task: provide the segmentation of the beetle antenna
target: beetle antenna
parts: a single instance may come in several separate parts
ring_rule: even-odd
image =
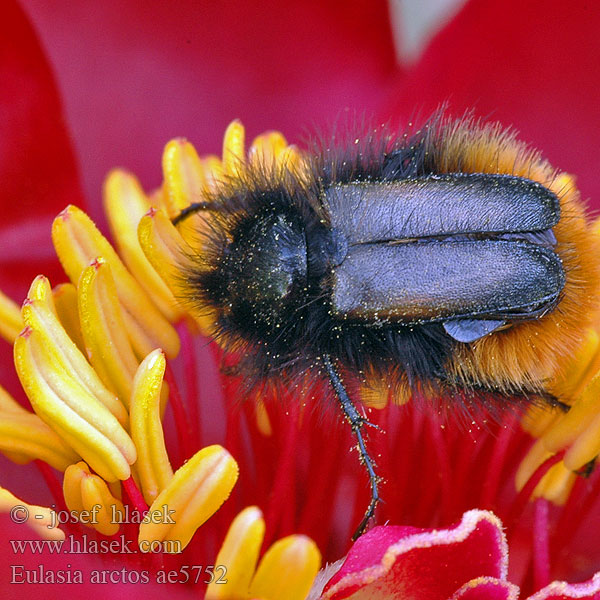
[[[175,217],[172,220],[173,226],[178,224],[193,214],[202,211],[207,211],[218,212],[222,210],[222,207],[216,203],[212,202],[197,202],[191,204],[185,208]]]
[[[368,523],[374,516],[377,505],[382,501],[379,495],[378,486],[382,479],[375,472],[375,463],[367,451],[362,432],[364,426],[378,427],[365,419],[359,412],[351,400],[344,386],[340,376],[331,361],[329,355],[325,354],[322,358],[331,384],[346,418],[351,426],[353,432],[357,439],[361,463],[365,466],[369,478],[371,490],[371,500],[363,518],[352,537],[353,542],[362,535]]]

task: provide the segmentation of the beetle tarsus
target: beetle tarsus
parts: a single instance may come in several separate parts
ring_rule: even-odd
[[[351,427],[353,432],[357,439],[357,446],[361,462],[367,470],[371,491],[371,499],[363,518],[352,537],[353,542],[363,534],[370,520],[374,518],[377,505],[382,501],[379,495],[378,487],[381,479],[375,472],[375,463],[367,451],[362,431],[365,426],[373,427],[379,430],[378,426],[366,420],[360,413],[350,399],[338,373],[333,365],[329,356],[325,354],[323,361],[331,384],[335,392],[345,416]]]
[[[363,533],[370,520],[374,518],[377,505],[382,501],[379,495],[378,489],[378,485],[381,480],[376,474],[374,469],[375,465],[367,451],[365,446],[364,439],[362,435],[362,427],[365,425],[373,425],[363,420],[359,425],[352,425],[353,431],[357,438],[361,462],[365,467],[368,472],[371,490],[371,500],[363,518],[357,528],[352,537],[352,541],[356,541]]]

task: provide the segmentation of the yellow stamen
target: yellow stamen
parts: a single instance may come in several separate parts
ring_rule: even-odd
[[[152,504],[160,492],[167,486],[173,475],[166,448],[160,415],[160,404],[161,390],[166,363],[162,350],[158,349],[148,355],[140,365],[134,378],[131,406],[131,435],[137,449],[138,455],[136,467],[140,480],[144,497],[148,504]]]
[[[279,161],[279,159],[284,151],[288,146],[285,137],[279,132],[273,131],[261,134],[254,139],[248,151],[248,157],[249,161],[268,168],[276,165]]]
[[[572,471],[561,461],[551,467],[544,475],[535,488],[531,498],[542,497],[557,505],[565,504],[576,479],[576,474]],[[542,440],[538,440],[532,447],[521,462],[516,475],[516,490],[520,492],[535,472],[552,454],[545,449]]]
[[[81,352],[85,353],[85,345],[83,341],[79,319],[78,309],[77,290],[73,284],[69,283],[63,283],[54,287],[52,292],[55,309],[60,322],[68,335],[77,346]]]
[[[542,439],[547,450],[551,452],[556,452],[571,445],[587,428],[590,424],[600,412],[600,374],[597,374],[586,388],[577,402],[570,408],[569,412],[561,416],[554,426],[544,433]]]
[[[18,412],[5,412],[0,409],[0,451],[13,461],[19,464],[24,464],[37,459],[41,460],[58,470],[63,471],[71,464],[79,460],[79,456],[69,447],[65,445],[57,434],[36,415],[23,409]]]
[[[204,166],[192,144],[184,139],[180,138],[170,141],[165,148],[162,161],[164,181],[165,201],[167,212],[170,218],[176,217],[181,211],[192,203],[204,200],[208,185]],[[202,232],[206,233],[210,213],[204,212],[199,212],[192,215],[177,225],[177,229],[185,240],[192,243],[196,240]]]
[[[28,504],[15,496],[4,488],[0,488],[0,513],[8,513],[12,511],[12,521],[26,522],[40,537],[50,540],[65,540],[65,533],[56,526],[57,521],[55,517],[52,509],[40,506]]]
[[[179,339],[175,330],[150,300],[134,278],[127,270],[110,244],[100,233],[86,214],[75,206],[68,206],[53,222],[52,237],[57,254],[67,274],[73,283],[77,284],[84,269],[98,256],[102,256],[110,266],[115,282],[119,299],[122,306],[127,332],[136,355],[140,361],[156,347],[161,347],[171,359],[179,353]]]
[[[140,244],[150,262],[176,296],[181,295],[181,272],[190,267],[186,257],[195,254],[193,250],[188,246],[172,223],[163,211],[153,209],[140,220],[138,231]],[[208,309],[205,314],[193,314],[202,333],[209,337],[214,330],[215,317]]]
[[[106,386],[115,391],[127,407],[129,405],[134,377],[138,363],[127,336],[122,312],[110,267],[103,259],[99,258],[83,271],[78,286],[79,309],[82,331],[87,351],[94,369]]]
[[[521,490],[536,470],[544,461],[552,456],[552,453],[546,449],[542,440],[538,440],[530,449],[520,464],[515,477],[515,484],[517,491],[522,491]]]
[[[38,336],[43,340],[43,344],[52,349],[55,358],[63,369],[92,395],[105,405],[124,427],[128,421],[128,415],[124,406],[117,396],[107,389],[75,344],[67,334],[56,316],[51,296],[47,296],[43,299],[38,293],[43,287],[44,278],[40,276],[34,280],[30,296],[23,306],[22,313],[25,325],[36,331]]]
[[[124,507],[123,503],[112,495],[106,482],[96,475],[91,475],[84,478],[82,482],[81,492],[84,509],[93,515],[93,519],[96,521],[93,525],[96,530],[105,535],[115,535],[119,530],[119,523],[115,516],[124,514]],[[95,514],[96,507],[99,507],[96,517]]]
[[[14,301],[0,291],[0,336],[11,344],[23,328],[23,325],[19,307]]]
[[[580,396],[585,388],[594,376],[600,369],[600,338],[597,331],[589,328],[583,341],[571,358],[567,361],[564,367],[556,377],[556,379],[552,384],[552,390],[555,395],[570,404]]]
[[[33,281],[29,289],[27,297],[29,301],[37,301],[45,306],[52,312],[54,316],[58,318],[58,315],[54,304],[53,295],[49,280],[45,277],[39,274]]]
[[[5,389],[0,386],[0,451],[11,460],[18,464],[26,464],[33,460],[38,459],[44,461],[58,470],[64,471],[67,466],[79,459],[78,455],[61,440],[38,416],[22,407]]]
[[[211,202],[215,201],[212,195],[223,178],[223,165],[218,157],[208,157],[204,159],[200,159],[193,145],[183,138],[171,140],[166,146],[163,155],[164,188],[166,197],[166,212],[171,219],[179,215],[181,211],[191,204],[207,200]],[[184,240],[195,248],[201,247],[203,239],[210,233],[212,226],[213,212],[206,210],[200,210],[188,216],[176,226],[179,233]]]
[[[278,541],[270,547],[263,557],[251,584],[248,598],[255,598],[259,597],[265,600],[279,600],[283,598],[287,600],[304,600],[310,590],[321,564],[321,555],[316,545],[311,539],[301,535],[292,535]]]
[[[70,511],[77,515],[81,523],[105,535],[115,535],[119,530],[119,522],[116,516],[124,514],[124,507],[122,502],[113,496],[106,482],[96,475],[90,473],[88,466],[83,461],[69,467],[65,473],[63,484],[63,490],[66,503]]]
[[[521,421],[521,427],[532,436],[538,438],[542,436],[551,426],[558,421],[563,413],[560,409],[556,408],[550,409],[546,407],[537,405],[532,405],[526,412]]]
[[[169,321],[176,322],[181,318],[182,312],[171,292],[148,261],[139,244],[137,233],[138,224],[143,215],[149,210],[150,204],[137,179],[132,175],[120,170],[115,170],[110,173],[105,182],[104,189],[104,205],[112,232],[121,256],[131,272],[155,304]]]
[[[559,462],[551,467],[537,485],[532,496],[535,497],[542,497],[550,501],[554,504],[560,506],[565,504],[577,477],[577,475],[565,467],[563,463]]]
[[[564,366],[556,376],[551,386],[552,392],[571,405],[567,414],[557,409],[552,411],[543,411],[537,407],[530,408],[522,421],[523,428],[535,437],[539,438],[537,443],[533,446],[522,461],[517,474],[517,488],[521,489],[527,480],[544,461],[557,452],[566,450],[563,460],[551,468],[544,476],[537,486],[533,497],[542,496],[556,504],[563,504],[567,499],[575,480],[574,472],[583,468],[600,453],[600,337],[596,331],[589,330],[573,357]]]
[[[564,467],[576,471],[582,468],[600,453],[600,339],[597,332],[589,331],[580,347],[555,383],[559,393],[570,394],[574,400],[568,413],[555,413],[551,419],[544,419],[543,428],[540,421],[532,428],[526,424],[534,422],[533,416],[526,421],[525,428],[534,435],[539,436],[545,449],[551,453],[566,449],[563,461]]]
[[[281,165],[285,165],[288,169],[297,174],[302,174],[305,170],[305,165],[303,157],[298,148],[294,145],[290,145],[283,150],[279,156],[278,160]]]
[[[193,145],[183,138],[177,138],[167,143],[164,150],[162,160],[166,209],[170,218],[174,218],[185,208],[192,203],[201,200],[207,184],[202,163]]]
[[[383,379],[379,378],[370,378],[367,384],[360,385],[360,401],[367,407],[378,409],[382,409],[386,407],[388,403],[390,394],[389,387]]]
[[[210,155],[203,157],[202,162],[203,169],[208,188],[212,192],[216,191],[223,180],[225,175],[223,164],[217,156]]]
[[[14,348],[16,369],[23,387],[28,396],[35,411],[55,432],[106,480],[127,479],[131,473],[129,465],[135,462],[136,450],[130,437],[110,411],[62,366],[55,348],[47,345],[39,332],[27,327],[16,340]]]
[[[241,122],[236,119],[230,123],[225,132],[223,143],[223,165],[226,175],[233,176],[239,176],[243,171],[245,164],[245,129]]]
[[[271,437],[273,430],[266,407],[263,400],[261,398],[257,398],[255,402],[256,420],[257,426],[260,432],[266,437]]]
[[[81,513],[84,509],[81,493],[81,482],[85,475],[92,474],[84,461],[80,461],[72,465],[64,472],[63,483],[63,494],[67,508],[75,513]]]
[[[163,211],[152,208],[148,213],[141,218],[138,227],[138,236],[141,247],[149,261],[172,292],[178,295],[180,291],[180,271],[191,266],[186,257],[194,253],[192,248],[187,244],[171,221]]]
[[[210,583],[206,591],[205,600],[221,600],[244,599],[249,598],[249,588],[256,566],[265,531],[265,525],[262,513],[257,507],[251,506],[240,512],[230,526],[224,541],[215,561],[215,565],[227,568],[226,574],[227,584]]]
[[[0,386],[0,412],[7,413],[11,413],[22,414],[24,413],[29,414],[27,410],[18,403],[4,388]]]
[[[566,468],[576,471],[580,469],[589,462],[596,458],[600,453],[600,413],[593,417],[584,430],[571,445],[565,454],[563,461]]]
[[[4,419],[6,415],[19,415],[28,414],[28,411],[13,399],[7,391],[0,387],[0,420]],[[6,457],[17,464],[27,464],[32,459],[27,454],[23,454],[17,451],[11,451],[12,443],[9,441],[2,446],[7,446],[7,448],[1,446],[0,450]]]
[[[158,496],[150,508],[150,514],[171,515],[172,519],[165,518],[156,522],[147,521],[141,524],[138,538],[140,547],[144,552],[152,542],[177,541],[176,548],[165,547],[165,551],[180,551],[187,546],[195,532],[209,517],[213,515],[228,497],[238,477],[238,465],[231,455],[221,446],[213,445],[199,451],[181,467],[176,471],[168,485]]]

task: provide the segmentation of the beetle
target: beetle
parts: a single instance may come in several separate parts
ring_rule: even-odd
[[[364,427],[370,424],[354,404],[343,379],[356,375],[364,383],[385,380],[394,401],[441,399],[449,407],[525,405],[534,401],[567,406],[553,388],[553,377],[582,338],[593,317],[600,274],[597,243],[590,233],[587,212],[570,177],[557,171],[507,129],[469,117],[454,121],[439,115],[413,134],[397,134],[383,127],[348,136],[347,143],[319,142],[304,154],[301,169],[284,164],[250,164],[222,182],[200,202],[193,203],[172,220],[177,225],[196,212],[206,213],[208,224],[200,251],[182,276],[184,300],[196,310],[209,309],[215,316],[215,338],[240,356],[236,369],[253,386],[266,379],[289,384],[308,373],[327,383],[356,436],[360,457],[369,475],[372,498],[354,538],[363,532],[380,500],[376,467],[365,446]]]

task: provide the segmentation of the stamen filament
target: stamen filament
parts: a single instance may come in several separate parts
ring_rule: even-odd
[[[40,472],[46,483],[52,496],[59,511],[66,511],[67,509],[63,496],[62,487],[55,474],[48,464],[40,460],[35,460],[35,465]]]
[[[495,440],[492,456],[489,461],[489,467],[487,471],[487,475],[482,486],[482,491],[480,504],[481,508],[487,508],[491,506],[493,500],[497,495],[506,458],[506,454],[513,436],[517,430],[517,426],[514,419],[510,419],[510,421],[503,426],[501,431]]]
[[[177,383],[177,381],[168,362],[167,363],[164,377],[169,387],[170,393],[170,403],[173,410],[173,414],[178,435],[180,442],[184,461],[194,454],[193,435],[191,428],[190,420],[186,414],[186,412]]]
[[[509,526],[514,524],[521,515],[535,488],[542,478],[549,470],[551,467],[561,461],[564,455],[564,450],[545,460],[536,470],[527,482],[515,499],[508,514],[508,517],[506,522]]]
[[[192,439],[198,447],[200,445],[199,416],[199,412],[198,408],[201,401],[199,397],[197,373],[197,363],[193,341],[189,328],[185,324],[181,323],[177,328],[181,343],[186,394],[186,404],[189,414],[189,423],[191,431]]]
[[[265,543],[271,544],[273,533],[282,525],[281,521],[285,514],[290,512],[285,510],[288,504],[286,498],[293,498],[295,494],[295,483],[294,460],[298,438],[298,424],[299,408],[298,404],[294,404],[290,409],[289,419],[283,447],[274,480],[275,484],[270,494],[268,507],[266,513],[266,521],[269,525]]]
[[[122,485],[126,492],[133,505],[140,513],[145,514],[149,508],[144,499],[142,494],[134,480],[132,475],[127,479],[122,481]]]
[[[544,498],[536,498],[534,505],[534,525],[532,530],[533,536],[533,551],[532,555],[533,567],[534,589],[538,590],[544,587],[550,583],[550,564],[549,541],[549,502]]]

